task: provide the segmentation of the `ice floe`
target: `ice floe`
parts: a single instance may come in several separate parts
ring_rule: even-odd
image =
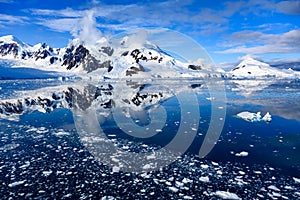
[[[244,157],[248,156],[249,153],[245,151],[243,151],[239,153],[234,154],[236,155],[234,156],[240,157]]]
[[[11,187],[15,187],[19,185],[23,185],[24,184],[26,180],[21,180],[23,181],[17,181],[9,184],[8,186]]]
[[[198,179],[202,182],[209,182],[209,177],[207,176],[203,177],[201,177]]]
[[[293,179],[296,183],[300,183],[300,178],[293,177]]]
[[[241,199],[239,196],[234,193],[233,193],[226,191],[217,191],[216,190],[215,195],[223,199],[239,200]]]
[[[247,121],[252,122],[257,122],[261,121],[270,122],[272,119],[272,117],[268,111],[262,118],[261,113],[262,112],[252,113],[254,112],[244,111],[239,113],[238,112],[237,117],[238,117]]]

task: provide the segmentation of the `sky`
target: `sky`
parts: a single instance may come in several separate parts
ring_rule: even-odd
[[[140,28],[165,28],[177,31],[190,37],[203,46],[216,64],[222,65],[237,62],[246,56],[257,58],[265,61],[294,60],[300,60],[300,0],[283,1],[273,0],[232,0],[226,1],[216,0],[212,1],[202,0],[146,0],[142,1],[122,0],[91,0],[53,0],[49,1],[27,0],[0,0],[0,36],[10,34],[27,43],[33,45],[40,42],[45,42],[53,47],[64,47],[74,38],[78,37],[84,40],[94,41],[98,38],[109,36],[125,31]]]

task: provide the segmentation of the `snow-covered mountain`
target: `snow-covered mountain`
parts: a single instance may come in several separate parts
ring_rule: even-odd
[[[247,57],[239,64],[233,69],[229,72],[228,71],[228,76],[232,78],[239,78],[237,79],[244,78],[265,78],[269,77],[284,78],[295,78],[300,77],[300,72],[294,71],[290,69],[279,69],[272,67],[268,64],[261,61],[256,60],[250,57]]]
[[[53,48],[46,44],[42,43],[32,46],[24,43],[12,36],[0,37],[0,58],[10,62],[19,63],[19,67],[29,67],[47,71],[54,71],[75,74],[80,77],[82,82],[52,88],[47,87],[39,90],[34,90],[18,95],[12,99],[0,100],[0,117],[5,118],[18,117],[24,113],[36,110],[43,112],[50,112],[57,108],[78,109],[85,110],[91,107],[104,112],[112,108],[123,107],[127,106],[132,110],[141,110],[145,108],[152,107],[160,102],[172,97],[176,91],[197,90],[202,87],[202,84],[193,84],[189,81],[183,86],[170,85],[171,89],[165,84],[162,86],[136,82],[138,80],[152,80],[158,78],[186,78],[214,76],[221,77],[220,73],[198,63],[183,62],[173,57],[165,52],[156,45],[147,41],[142,43],[131,43],[127,36],[117,40],[109,41],[103,38],[92,45],[82,42],[78,39],[73,39],[65,48]],[[120,79],[116,82],[100,84],[100,83],[114,78]],[[18,63],[13,66],[18,67]],[[181,79],[183,81],[188,79]]]
[[[42,43],[32,46],[28,45],[11,35],[0,37],[0,58],[12,60],[20,62],[23,66],[36,68],[44,70],[48,70],[62,72],[69,72],[76,73],[80,75],[85,74],[94,75],[99,78],[103,77],[112,78],[133,77],[140,78],[151,77],[149,78],[158,77],[166,78],[175,77],[192,77],[215,76],[220,76],[219,72],[213,70],[209,70],[202,65],[182,62],[174,58],[163,51],[157,46],[149,42],[145,42],[144,44],[134,45],[127,44],[129,40],[125,37],[118,42],[113,44],[109,41],[103,38],[93,45],[87,45],[77,39],[72,40],[65,48],[53,48],[46,44]]]

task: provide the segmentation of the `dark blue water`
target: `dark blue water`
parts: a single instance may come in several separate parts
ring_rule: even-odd
[[[21,115],[19,121],[0,120],[0,193],[3,198],[40,199],[55,198],[64,199],[81,199],[118,198],[127,199],[138,198],[163,198],[167,199],[190,198],[217,198],[216,191],[227,191],[235,194],[239,197],[245,199],[277,197],[295,199],[299,198],[300,184],[296,181],[300,173],[300,120],[299,113],[300,85],[299,81],[285,81],[270,84],[267,88],[257,90],[246,97],[241,90],[232,90],[236,84],[226,80],[227,111],[224,119],[225,123],[218,141],[212,150],[204,159],[197,156],[206,134],[211,118],[211,103],[207,89],[203,88],[202,93],[197,93],[198,105],[201,115],[198,125],[197,134],[187,152],[179,157],[175,162],[158,170],[141,174],[114,171],[97,159],[82,142],[82,138],[75,127],[72,110],[66,109],[57,109],[50,113],[42,113],[35,111]],[[167,112],[167,119],[164,128],[153,137],[143,139],[131,136],[122,131],[110,114],[99,124],[109,140],[117,146],[128,147],[127,151],[154,151],[165,146],[175,137],[180,125],[180,104],[176,96],[159,103]],[[9,81],[5,80],[0,81],[0,99],[13,98],[11,94],[18,90],[32,90],[56,85],[56,81],[40,79],[28,81],[20,80]],[[272,116],[272,120],[269,124],[263,121],[257,122],[249,122],[236,117],[236,114],[243,111],[262,112],[262,115],[269,111]],[[145,126],[155,120],[149,116],[141,122],[138,117],[133,117],[137,125]],[[247,152],[248,156],[237,156],[241,151]],[[204,181],[200,178],[208,177],[209,181]]]

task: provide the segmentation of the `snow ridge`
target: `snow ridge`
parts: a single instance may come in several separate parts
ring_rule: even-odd
[[[191,63],[185,63],[177,60],[163,51],[157,46],[148,41],[138,44],[133,45],[129,44],[125,37],[118,42],[110,42],[104,38],[97,41],[94,45],[90,44],[86,44],[78,39],[73,39],[65,48],[53,48],[44,43],[40,43],[33,46],[27,45],[11,35],[0,37],[0,58],[17,61],[20,61],[23,65],[44,70],[48,70],[62,72],[70,72],[75,73],[80,76],[84,76],[88,73],[90,77],[94,75],[99,78],[121,78],[126,77],[143,78],[147,77],[152,78],[166,78],[189,77],[201,77],[209,75],[221,77],[220,73],[216,71],[210,71],[202,66]]]
[[[281,78],[295,78],[300,77],[300,72],[297,72],[290,69],[287,70],[283,69],[279,69],[272,67],[268,64],[261,61],[256,60],[250,57],[247,57],[238,65],[228,73],[228,76],[232,78],[241,79],[246,78],[250,79],[257,78],[268,78],[272,77]]]

